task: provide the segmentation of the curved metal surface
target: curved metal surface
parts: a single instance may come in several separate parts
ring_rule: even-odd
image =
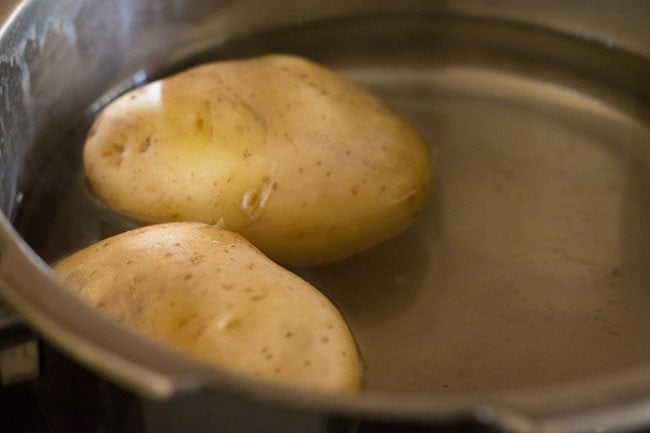
[[[223,397],[236,396],[253,407],[263,406],[291,415],[303,414],[308,430],[327,431],[323,415],[355,419],[403,421],[442,424],[463,418],[522,432],[584,431],[604,427],[630,428],[650,424],[650,366],[589,380],[510,391],[426,395],[370,393],[355,397],[332,397],[284,390],[214,371],[129,332],[104,319],[78,301],[55,282],[47,265],[33,252],[10,225],[22,198],[20,180],[39,173],[38,157],[52,150],[33,148],[46,135],[53,144],[65,133],[67,124],[102,98],[103,93],[133,76],[137,81],[233,37],[283,25],[359,13],[404,10],[417,13],[447,11],[535,23],[642,55],[649,55],[650,37],[645,28],[650,11],[646,2],[599,2],[603,12],[591,2],[547,2],[531,6],[529,2],[501,1],[485,6],[484,2],[444,2],[410,1],[393,4],[371,1],[347,2],[278,2],[271,10],[262,2],[213,2],[191,1],[162,2],[98,1],[47,1],[5,2],[0,8],[4,23],[0,32],[0,138],[0,205],[5,216],[0,220],[0,294],[42,335],[86,365],[148,397],[162,400],[189,393]]]

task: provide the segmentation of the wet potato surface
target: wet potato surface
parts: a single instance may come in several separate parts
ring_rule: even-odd
[[[171,223],[136,229],[113,237],[75,253],[57,264],[54,269],[64,283],[92,305],[119,322],[161,342],[166,343],[203,361],[236,373],[252,375],[286,385],[326,391],[354,391],[360,387],[360,363],[353,338],[338,310],[313,286],[272,262],[240,236],[215,227],[199,223]]]
[[[271,258],[284,264],[309,265],[335,261],[372,247],[402,231],[422,208],[430,190],[432,167],[430,149],[408,122],[377,98],[340,75],[298,57],[272,55],[249,59],[202,65],[135,90],[116,100],[99,115],[84,147],[84,168],[97,195],[114,209],[142,222],[197,221],[218,225],[243,235]]]

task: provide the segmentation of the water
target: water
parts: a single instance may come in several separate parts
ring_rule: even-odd
[[[446,392],[509,389],[592,377],[650,363],[650,265],[650,105],[649,64],[625,53],[537,29],[494,22],[434,16],[354,19],[301,26],[232,41],[175,69],[203,60],[241,57],[271,52],[285,52],[307,56],[338,70],[373,90],[410,119],[440,155],[435,191],[425,211],[404,234],[382,245],[336,265],[294,270],[320,288],[339,306],[349,323],[365,359],[367,387],[371,390],[414,392]],[[31,246],[50,262],[78,248],[137,225],[106,208],[91,195],[82,174],[80,155],[85,128],[78,128],[52,158],[41,175],[27,188],[16,224]]]

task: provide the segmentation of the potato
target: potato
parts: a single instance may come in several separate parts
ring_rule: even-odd
[[[54,269],[65,284],[90,303],[120,322],[160,342],[167,343],[201,360],[237,373],[253,375],[287,385],[325,391],[354,391],[360,387],[360,364],[354,340],[339,312],[318,290],[303,280],[271,261],[239,235],[206,224],[186,222],[147,226],[124,233],[77,252],[58,263]]]
[[[294,265],[311,265],[335,261],[371,247],[401,232],[412,220],[424,203],[431,185],[432,161],[430,150],[417,132],[400,116],[374,96],[339,75],[301,58],[270,54],[260,58],[203,65],[125,94],[106,107],[93,125],[84,148],[84,169],[97,195],[116,210],[141,222],[196,221],[215,224],[239,233],[276,261]]]

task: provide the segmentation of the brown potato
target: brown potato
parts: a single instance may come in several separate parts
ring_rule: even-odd
[[[197,221],[220,225],[241,234],[273,259],[286,264],[309,265],[334,261],[365,250],[397,234],[409,224],[425,202],[431,184],[432,160],[429,148],[410,124],[376,97],[346,79],[318,65],[296,57],[271,55],[253,59],[207,64],[132,91],[113,102],[98,117],[84,147],[84,168],[97,195],[113,208],[143,222]]]
[[[65,284],[111,317],[161,342],[167,343],[201,360],[238,373],[254,375],[279,383],[316,390],[335,391],[354,391],[360,387],[360,365],[357,350],[351,334],[337,309],[313,286],[271,261],[239,235],[202,223],[171,223],[136,229],[108,239],[78,252],[61,261],[53,268]]]

